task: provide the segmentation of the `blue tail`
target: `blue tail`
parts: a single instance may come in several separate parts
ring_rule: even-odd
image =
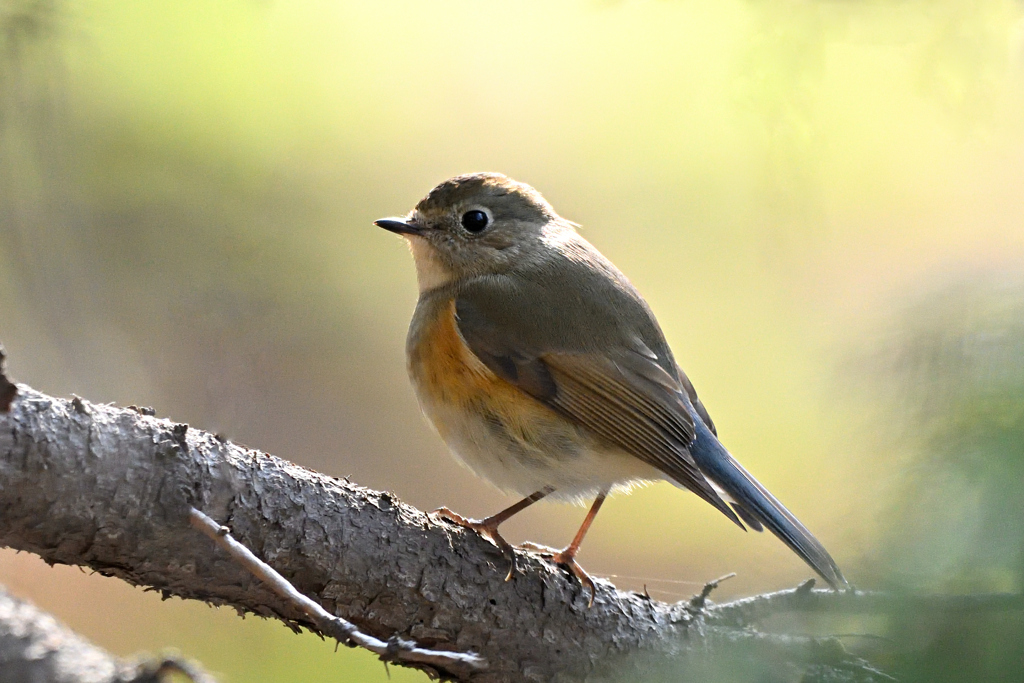
[[[696,437],[688,449],[698,467],[707,479],[723,491],[727,500],[746,523],[756,530],[766,527],[798,555],[834,589],[838,590],[849,585],[834,561],[818,540],[803,526],[801,522],[736,461],[698,416],[696,423]]]

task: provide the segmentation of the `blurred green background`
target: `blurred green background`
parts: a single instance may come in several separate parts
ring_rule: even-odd
[[[667,0],[659,2],[360,2],[0,0],[0,332],[14,377],[48,393],[133,404],[367,486],[391,490],[410,504],[483,516],[510,502],[455,464],[421,418],[404,373],[404,333],[417,296],[411,259],[400,240],[370,225],[378,217],[404,213],[437,182],[457,173],[492,169],[533,184],[647,295],[729,448],[820,537],[855,584],[868,588],[957,591],[1022,590],[1024,571],[1024,6],[1019,0]],[[125,584],[0,550],[0,580],[117,654],[175,646],[230,681],[385,681],[387,673],[375,659],[263,621],[144,593]],[[580,559],[591,572],[666,600],[689,596],[709,579],[735,570],[717,598],[794,585],[810,572],[771,535],[744,534],[697,498],[658,484],[609,501],[589,536]],[[956,680],[957,662],[984,661],[991,678],[1024,670],[1021,620],[1004,616],[965,623],[887,623],[875,629],[908,637],[877,655],[912,680]],[[561,545],[572,536],[583,509],[541,504],[507,524],[509,538]],[[424,681],[424,676],[391,668],[395,681]]]

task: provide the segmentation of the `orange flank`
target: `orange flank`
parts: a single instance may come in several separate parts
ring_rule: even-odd
[[[468,347],[457,329],[454,298],[440,306],[440,312],[417,336],[417,342],[409,350],[409,369],[417,389],[426,404],[451,409],[461,414],[482,416],[493,427],[503,431],[514,440],[523,443],[533,443],[538,431],[550,429],[551,423],[562,419],[549,408],[491,371]],[[443,439],[449,439],[448,429],[455,426],[436,419],[433,423]]]

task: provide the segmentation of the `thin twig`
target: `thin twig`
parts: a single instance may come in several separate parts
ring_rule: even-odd
[[[326,611],[323,607],[300,592],[274,569],[254,555],[250,550],[231,536],[228,528],[220,525],[202,512],[192,508],[190,512],[191,525],[213,540],[241,565],[266,584],[281,597],[294,603],[314,622],[319,630],[341,642],[351,642],[373,652],[385,660],[429,665],[445,671],[461,674],[487,669],[487,661],[477,654],[430,650],[417,647],[414,641],[393,637],[386,642],[362,632],[353,624]]]
[[[689,611],[696,613],[703,612],[710,594],[724,581],[736,576],[735,571],[728,574],[707,582],[704,586],[700,593],[693,595],[688,604]]]

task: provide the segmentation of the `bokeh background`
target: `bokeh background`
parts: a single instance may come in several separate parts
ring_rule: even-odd
[[[13,376],[51,394],[138,405],[317,469],[383,490],[425,510],[444,505],[482,516],[511,502],[456,465],[421,418],[404,373],[404,334],[417,296],[411,259],[401,240],[370,225],[373,218],[404,213],[437,182],[457,173],[494,169],[535,185],[644,291],[730,449],[823,540],[854,583],[861,587],[951,592],[1020,591],[1024,582],[1024,4],[1016,0],[697,0],[480,3],[474,0],[415,2],[0,0],[0,334]],[[388,675],[375,659],[260,620],[142,592],[122,583],[0,549],[0,581],[117,654],[177,647],[229,681],[385,681]],[[589,535],[580,560],[591,572],[662,599],[686,598],[709,579],[734,571],[718,598],[790,586],[809,576],[806,567],[770,535],[744,534],[704,503],[666,484],[610,500]],[[1024,634],[1018,615],[871,621],[873,656],[908,680],[1020,679]],[[507,525],[509,539],[563,545],[585,511],[554,504],[536,506]],[[391,668],[392,681],[422,681],[419,674]]]

